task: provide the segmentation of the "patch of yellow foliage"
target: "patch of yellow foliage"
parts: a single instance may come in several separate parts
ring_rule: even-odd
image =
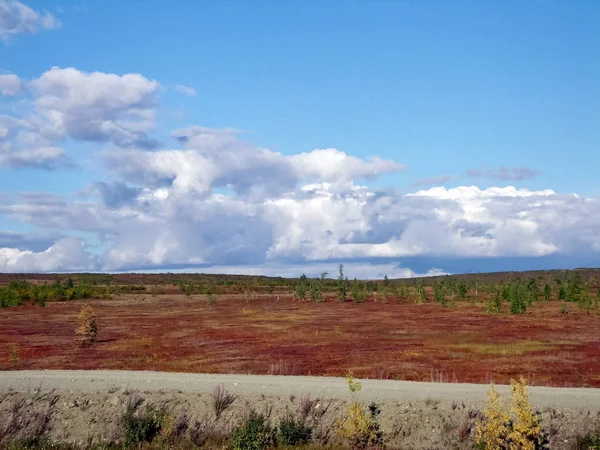
[[[512,445],[515,450],[535,450],[535,443],[543,441],[543,435],[539,416],[535,414],[529,400],[529,395],[525,378],[521,377],[519,381],[511,380],[512,398],[512,404],[511,411],[515,418],[512,430],[508,437]]]
[[[354,443],[358,443],[362,442],[369,443],[376,440],[377,436],[374,428],[372,419],[366,414],[362,403],[355,401],[350,404],[346,416],[338,422],[337,432],[339,436]]]
[[[486,450],[501,450],[505,449],[505,445],[509,432],[507,425],[510,419],[508,414],[504,412],[504,406],[499,394],[494,388],[494,384],[492,382],[488,396],[488,405],[483,412],[483,421],[476,424],[475,438],[478,443],[484,444]]]
[[[511,380],[511,390],[512,404],[510,410],[512,417],[505,412],[502,400],[492,384],[488,396],[488,405],[483,412],[483,420],[475,426],[475,439],[485,450],[502,450],[506,449],[517,450],[535,450],[541,448],[545,440],[544,432],[541,426],[539,416],[535,413],[529,400],[529,395],[525,378],[522,377],[518,380]]]
[[[97,331],[96,319],[95,314],[91,306],[87,305],[83,305],[78,316],[78,328],[75,330],[76,334],[80,335],[83,344],[90,344],[94,342],[97,336],[98,329]]]
[[[363,448],[380,444],[382,440],[382,435],[377,422],[372,416],[365,413],[364,403],[354,400],[350,405],[345,416],[337,422],[337,433],[341,438],[346,439],[351,443],[352,448]],[[361,383],[355,380],[351,371],[346,376],[349,390],[353,394],[361,390]]]

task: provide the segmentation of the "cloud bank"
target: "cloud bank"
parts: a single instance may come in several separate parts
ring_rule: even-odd
[[[404,276],[445,273],[444,263],[463,259],[550,258],[600,255],[600,200],[546,190],[527,190],[510,185],[482,189],[476,186],[436,187],[408,192],[370,187],[369,182],[387,174],[401,177],[405,167],[401,162],[374,157],[363,159],[334,148],[315,149],[296,154],[285,154],[248,143],[239,130],[207,128],[196,124],[172,130],[170,142],[159,143],[153,136],[157,126],[160,83],[138,74],[87,73],[74,68],[52,68],[34,80],[23,80],[15,76],[0,78],[0,91],[5,96],[22,97],[25,107],[17,114],[0,116],[0,164],[11,168],[34,167],[55,170],[74,163],[63,147],[65,142],[97,143],[105,178],[93,180],[74,197],[31,192],[1,197],[0,216],[35,230],[36,236],[6,231],[0,241],[0,272],[47,271],[79,271],[190,270],[293,275],[335,270],[337,263],[344,262],[350,275],[359,277]],[[513,181],[532,176],[528,168],[473,172],[471,175]],[[410,262],[420,258],[429,261],[426,268],[411,270]],[[426,184],[443,183],[451,178],[424,180]]]

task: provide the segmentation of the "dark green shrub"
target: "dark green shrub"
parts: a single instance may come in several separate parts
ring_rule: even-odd
[[[151,442],[159,433],[161,429],[162,415],[157,411],[150,407],[144,414],[135,415],[139,402],[128,404],[123,420],[125,432],[125,446],[130,447],[135,446],[141,443],[146,443]]]
[[[594,450],[600,448],[600,430],[583,437],[580,441],[578,448],[581,450]]]
[[[236,428],[233,432],[231,440],[231,448],[234,450],[261,450],[273,447],[276,443],[276,428],[271,427],[267,419],[261,414],[252,411],[244,423]]]
[[[367,294],[365,287],[360,284],[356,278],[355,278],[352,284],[351,295],[352,296],[352,300],[356,303],[362,303],[365,301]]]
[[[309,442],[312,436],[312,429],[304,424],[304,423],[290,416],[281,420],[279,427],[279,436],[281,444],[292,446],[305,444],[305,443]]]

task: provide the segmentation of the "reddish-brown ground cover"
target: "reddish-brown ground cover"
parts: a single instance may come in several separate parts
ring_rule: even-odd
[[[391,298],[387,304],[370,300],[363,304],[339,303],[332,299],[322,303],[297,302],[286,296],[264,295],[249,301],[243,296],[221,295],[209,309],[204,295],[188,298],[182,295],[129,295],[107,300],[52,302],[44,308],[28,305],[0,310],[0,370],[14,367],[13,349],[16,344],[18,359],[16,367],[22,369],[120,369],[223,373],[341,375],[352,369],[358,377],[393,378],[409,380],[487,383],[492,380],[503,383],[521,374],[527,376],[531,384],[559,386],[600,386],[600,316],[579,311],[576,304],[569,304],[569,314],[560,313],[560,302],[537,302],[523,315],[487,314],[483,305],[459,302],[456,308],[444,308],[434,303],[419,305]],[[75,339],[76,317],[83,303],[92,304],[98,318],[99,339],[92,347],[80,348]]]

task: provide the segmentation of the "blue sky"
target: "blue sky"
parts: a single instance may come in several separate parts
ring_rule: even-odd
[[[346,258],[359,264],[385,264],[412,271],[408,264],[419,265],[419,274],[438,267],[441,259],[447,267],[463,267],[464,258],[483,258],[510,271],[515,258],[550,258],[553,264],[595,261],[596,246],[600,249],[594,204],[600,193],[595,170],[600,162],[600,4],[592,1],[465,2],[339,1],[320,2],[232,1],[27,1],[0,0],[0,38],[0,71],[20,78],[20,94],[0,96],[0,114],[25,120],[37,114],[36,126],[14,127],[5,139],[12,152],[0,169],[0,189],[8,199],[0,223],[6,232],[24,235],[47,233],[49,249],[66,236],[78,240],[89,267],[99,270],[159,269],[168,265],[220,267],[273,271],[322,264]],[[175,238],[177,250],[166,250],[158,230],[148,231],[147,240],[118,258],[111,249],[127,247],[121,224],[83,224],[80,216],[52,225],[21,213],[40,204],[18,197],[22,191],[51,192],[56,198],[97,218],[135,216],[136,220],[161,222],[167,228],[183,221],[191,226]],[[244,211],[240,217],[219,209],[225,220],[242,221],[255,217],[265,226],[245,238],[259,240],[260,245],[226,242],[215,252],[236,257],[214,257],[215,229],[192,216],[163,216],[176,206],[143,203],[161,188],[179,201],[207,207],[222,193]],[[59,132],[61,122],[47,113],[77,75],[56,72],[51,84],[35,82],[54,67],[75,69],[78,74],[138,74],[158,86],[128,85],[91,105],[71,104],[60,120],[74,121]],[[124,125],[128,133],[143,133],[158,142],[151,150],[77,122],[82,115],[96,124],[93,113],[122,124],[135,104],[113,105],[115,97],[126,98],[130,88],[143,90],[153,124]],[[311,211],[321,204],[314,229],[301,228],[311,220],[289,223],[305,233],[302,239],[260,212],[300,194],[309,183],[337,185],[320,187],[315,198],[302,200],[283,215],[295,221],[294,210]],[[338,149],[346,158],[339,171],[376,157],[389,162],[386,167],[363,166],[350,178],[299,167],[297,156],[318,149]],[[170,134],[193,125],[213,130],[236,129],[240,133],[225,140],[232,159],[222,160],[222,132],[210,160],[189,155],[207,151],[206,133],[177,143]],[[15,137],[19,130],[39,128],[39,120],[50,126],[35,145],[62,149],[39,162],[13,152],[27,150]],[[27,256],[21,243],[6,258],[6,271],[32,259],[31,270],[79,269],[79,258],[62,258],[56,267],[36,262],[44,255]],[[96,183],[119,183],[117,196],[135,192],[135,203],[108,206]],[[422,220],[429,225],[443,221],[433,232],[448,237],[442,244],[406,232]],[[216,168],[251,154],[253,159],[235,172],[244,192]],[[405,196],[426,189],[427,213],[407,209]],[[349,201],[359,186],[395,205],[392,212],[371,204],[368,195]],[[197,257],[182,250],[195,229],[203,236]],[[165,174],[161,153],[171,149],[182,162]],[[557,229],[558,210],[545,211],[547,201],[560,205],[560,212],[574,218]],[[313,154],[307,166],[329,166],[331,154]],[[255,155],[265,148],[282,157],[280,165]],[[258,182],[274,171],[281,175],[281,184]],[[291,185],[283,179],[290,163],[297,178]],[[481,231],[477,237],[465,231],[464,221]],[[530,249],[513,243],[519,239],[538,243]],[[190,88],[196,95],[185,95],[177,86]],[[215,177],[199,181],[213,167]],[[515,188],[517,195],[492,191]],[[468,194],[468,185],[480,189],[476,195]],[[527,220],[514,231],[514,220]],[[140,152],[124,160],[123,152]],[[23,5],[39,17],[24,14]],[[250,185],[254,197],[244,198]],[[335,219],[323,215],[337,210]],[[421,216],[437,212],[429,221]]]

